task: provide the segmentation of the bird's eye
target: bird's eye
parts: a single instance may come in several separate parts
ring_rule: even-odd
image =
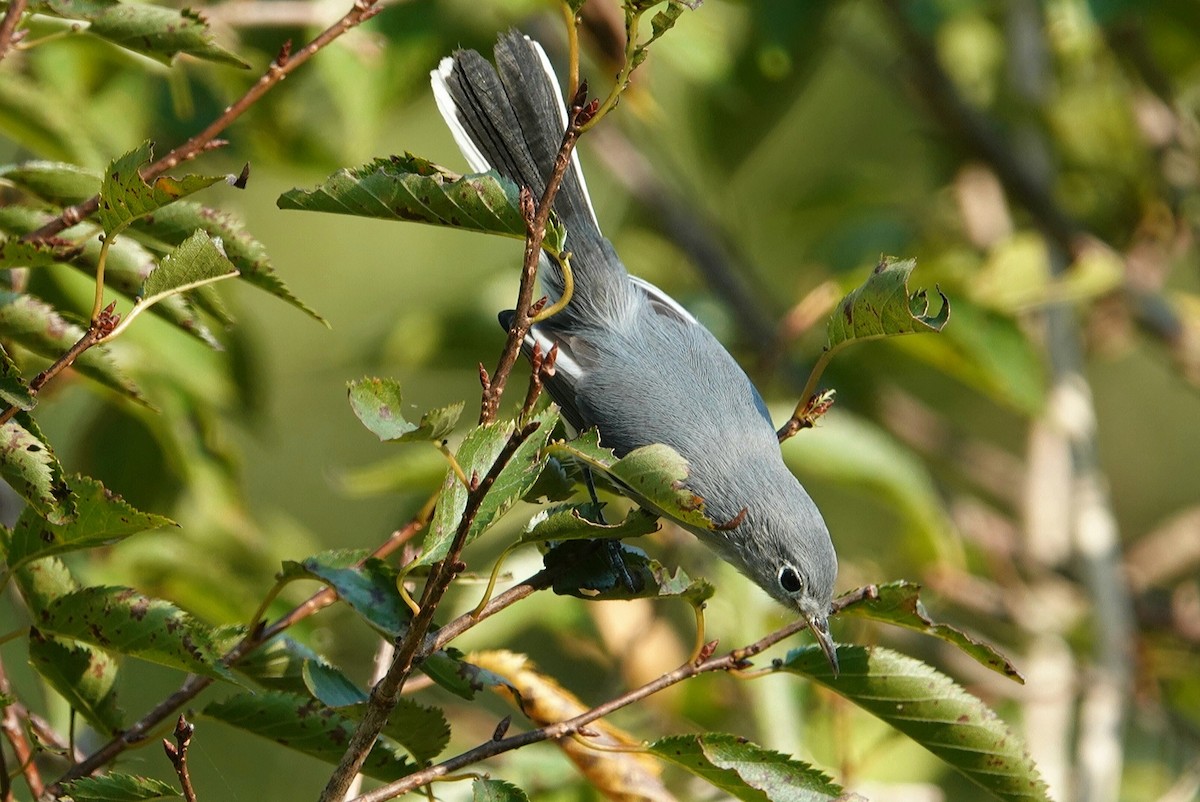
[[[794,594],[802,590],[803,584],[797,572],[792,566],[789,565],[782,568],[779,575],[779,583],[786,592]]]

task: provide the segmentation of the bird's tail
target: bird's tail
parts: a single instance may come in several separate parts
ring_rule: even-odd
[[[494,52],[495,67],[476,51],[462,50],[443,60],[431,75],[437,105],[471,167],[480,172],[493,169],[521,186],[529,187],[536,199],[541,197],[566,128],[566,109],[555,74],[541,46],[514,30],[500,36]],[[616,301],[624,286],[625,270],[610,245],[600,232],[577,158],[574,153],[554,202],[554,209],[566,228],[576,295],[568,309],[576,315],[602,314],[607,301]],[[556,265],[543,258],[542,282],[555,298],[562,292],[562,277]]]

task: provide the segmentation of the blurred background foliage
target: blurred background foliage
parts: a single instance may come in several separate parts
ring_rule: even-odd
[[[1197,122],[1200,111],[1200,6],[1187,0],[1143,4],[1121,0],[850,0],[821,3],[709,0],[658,44],[616,113],[579,145],[600,221],[630,270],[667,289],[734,348],[782,422],[821,346],[828,309],[886,253],[918,258],[914,285],[942,288],[954,302],[945,333],[859,346],[837,357],[822,382],[838,390],[836,410],[784,446],[787,459],[825,513],[841,558],[840,588],[903,577],[923,582],[932,613],[992,640],[1026,672],[1024,688],[997,678],[934,642],[845,620],[834,623],[838,640],[891,643],[946,670],[1023,731],[1056,799],[1193,800],[1200,785],[1200,271],[1193,240],[1200,217]],[[143,320],[113,347],[159,412],[133,406],[71,377],[49,387],[38,419],[68,470],[92,474],[140,508],[174,517],[178,533],[137,539],[73,566],[89,580],[133,585],[217,622],[245,621],[269,587],[280,562],[329,547],[372,547],[423,505],[445,468],[433,450],[390,450],[361,428],[345,403],[345,382],[366,373],[399,377],[416,409],[478,397],[476,363],[492,363],[504,337],[494,318],[514,297],[521,244],[438,229],[277,210],[280,192],[313,185],[335,169],[404,150],[465,170],[435,110],[426,75],[454,47],[489,50],[497,32],[513,25],[539,38],[560,64],[566,42],[557,5],[535,0],[413,0],[395,3],[302,68],[225,133],[230,146],[204,158],[206,172],[254,167],[247,191],[216,188],[203,201],[241,214],[291,288],[330,321],[330,330],[253,288],[221,287],[237,324],[217,333],[225,349],[216,352],[158,320]],[[164,150],[194,134],[252,82],[287,38],[300,43],[345,11],[337,0],[237,0],[205,7],[222,45],[252,65],[247,71],[183,59],[164,67],[42,19],[0,75],[0,162],[66,158],[98,169],[148,136]],[[616,718],[636,734],[644,721],[731,731],[827,767],[871,799],[970,799],[976,794],[916,746],[821,690],[778,677],[745,683],[709,675],[662,694]],[[690,648],[690,611],[648,602],[594,604],[559,598],[515,607],[467,636],[465,645],[522,651],[591,703],[674,666]],[[202,799],[292,798],[322,784],[328,768],[202,721],[192,755]],[[728,646],[781,624],[786,614],[682,532],[657,534],[651,550],[717,582],[708,631]],[[301,633],[361,682],[370,676],[375,636],[336,608],[306,622]],[[558,752],[537,747],[511,755],[498,770],[540,799],[591,799]],[[583,16],[584,74],[603,95],[621,49],[620,7],[609,0],[589,0]],[[86,316],[91,290],[86,276],[42,269],[29,274],[30,289]],[[122,694],[126,709],[141,711],[175,687],[169,672],[129,665]],[[484,571],[518,524],[513,520],[467,552],[470,568]],[[502,704],[453,732],[463,748],[489,737]],[[169,777],[167,761],[135,752],[133,771]],[[532,552],[508,563],[518,579],[540,562]],[[476,603],[467,592],[453,599],[457,611]],[[14,684],[31,680],[9,659]]]

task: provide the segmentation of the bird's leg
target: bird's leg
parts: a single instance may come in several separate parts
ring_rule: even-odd
[[[636,593],[638,589],[634,579],[629,572],[623,561],[620,540],[604,540],[604,545],[608,559],[610,568],[625,588],[631,593]],[[583,478],[601,524],[607,524],[597,493],[592,472],[588,466],[583,466]]]

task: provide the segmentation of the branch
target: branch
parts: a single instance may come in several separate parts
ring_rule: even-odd
[[[571,719],[510,737],[492,740],[440,763],[355,798],[352,802],[383,802],[423,786],[480,761],[538,742],[580,734],[588,724],[673,685],[701,674],[722,671],[745,670],[749,665],[749,659],[809,626],[804,619],[800,619],[758,640],[721,656],[686,662],[674,670]],[[869,585],[834,600],[832,613],[836,614],[848,606],[877,595],[877,587]]]
[[[16,28],[26,8],[27,0],[9,0],[8,8],[0,25],[0,61],[6,55],[16,40],[15,34]]]
[[[27,737],[21,719],[21,715],[16,704],[6,704],[0,714],[0,729],[10,744],[15,757],[19,764],[18,769],[24,776],[33,798],[41,798],[44,791],[43,784],[35,759],[35,752]],[[0,664],[0,694],[12,698],[12,689],[2,664]],[[11,785],[7,790],[11,794]]]
[[[195,727],[181,714],[178,719],[174,730],[175,744],[165,739],[163,741],[164,750],[172,764],[179,779],[182,794],[186,802],[197,802],[197,798],[192,784],[187,762],[188,750]]]

